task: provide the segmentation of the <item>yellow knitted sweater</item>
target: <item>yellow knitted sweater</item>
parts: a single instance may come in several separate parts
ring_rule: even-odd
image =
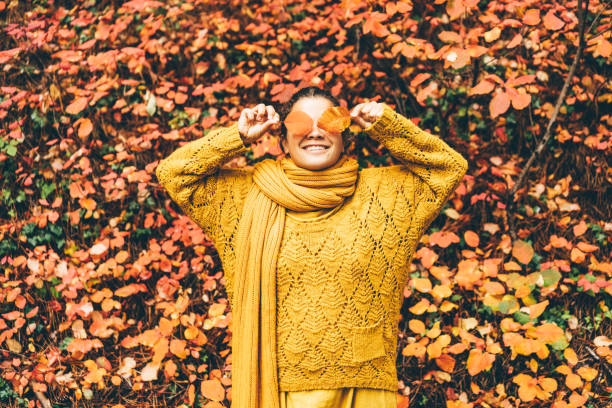
[[[279,386],[280,391],[298,391],[347,387],[363,387],[398,391],[396,365],[398,321],[411,260],[420,238],[448,200],[467,170],[467,160],[439,138],[423,130],[385,104],[383,115],[364,132],[381,143],[403,164],[359,170],[355,193],[339,206],[310,213],[288,212],[277,263],[277,355]],[[231,169],[220,166],[246,149],[235,123],[227,127],[218,128],[198,139],[185,144],[160,162],[156,170],[157,179],[184,212],[200,226],[214,243],[222,261],[229,300],[233,305],[236,232],[244,201],[252,182],[252,168]]]

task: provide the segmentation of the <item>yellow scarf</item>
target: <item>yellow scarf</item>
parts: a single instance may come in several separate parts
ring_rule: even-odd
[[[336,164],[326,169],[315,171],[299,167],[289,157],[278,161],[269,158],[254,165],[253,184],[246,197],[242,216],[238,227],[237,244],[237,262],[234,280],[233,330],[232,341],[232,408],[279,408],[279,395],[276,360],[276,263],[285,225],[285,209],[296,211],[314,211],[323,208],[332,208],[342,203],[344,198],[353,194],[358,172],[358,162],[344,154]]]

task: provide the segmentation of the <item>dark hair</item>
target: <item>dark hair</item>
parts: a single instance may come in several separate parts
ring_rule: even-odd
[[[287,130],[284,124],[285,119],[291,111],[294,105],[301,99],[311,97],[322,97],[330,101],[335,106],[340,106],[339,102],[331,93],[326,90],[316,86],[312,86],[308,87],[302,88],[292,95],[291,99],[280,106],[277,111],[279,115],[281,124],[280,130],[281,134],[281,139],[286,139],[287,135]],[[342,133],[344,148],[346,150],[353,140],[353,136],[349,129],[345,129]],[[280,146],[284,153],[284,151],[282,144]]]

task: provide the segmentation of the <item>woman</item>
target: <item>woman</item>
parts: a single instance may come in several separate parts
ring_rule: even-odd
[[[411,259],[421,236],[442,208],[466,172],[467,161],[438,137],[427,133],[383,103],[371,102],[356,105],[349,117],[371,137],[382,143],[403,164],[359,170],[356,161],[344,154],[345,131],[330,131],[321,118],[340,103],[326,91],[312,87],[300,90],[277,114],[272,106],[259,105],[243,110],[237,123],[211,131],[202,138],[189,142],[161,161],[155,172],[159,181],[188,216],[201,226],[216,246],[224,267],[228,296],[233,313],[232,334],[232,408],[346,408],[395,407],[397,387],[396,358],[398,320]],[[280,126],[285,157],[279,160],[265,159],[250,169],[229,169],[220,167],[268,130]],[[289,117],[301,117],[300,126],[292,126]]]

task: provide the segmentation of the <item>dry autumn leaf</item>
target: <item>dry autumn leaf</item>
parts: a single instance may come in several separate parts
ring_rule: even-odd
[[[525,265],[526,265],[530,262],[534,255],[534,251],[532,246],[528,242],[521,240],[516,240],[513,244],[512,251],[512,255],[520,262]]]
[[[351,123],[350,113],[344,106],[331,106],[322,113],[317,122],[317,126],[321,129],[333,134],[337,134],[343,132]]]
[[[295,110],[288,114],[284,121],[284,123],[288,133],[296,136],[297,137],[302,137],[308,134],[313,129],[314,123],[312,119],[309,115],[304,112]]]

